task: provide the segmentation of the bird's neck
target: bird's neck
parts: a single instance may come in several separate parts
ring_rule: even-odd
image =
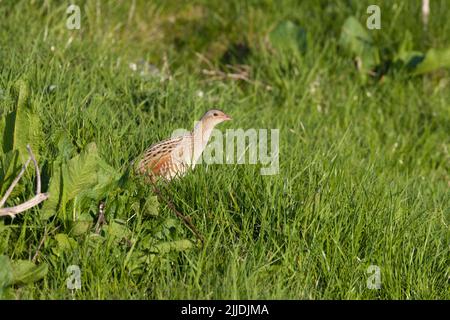
[[[195,164],[200,157],[206,146],[210,138],[215,125],[207,122],[201,121],[199,121],[195,126],[193,132],[193,140],[194,144],[193,157],[193,163],[195,166]]]

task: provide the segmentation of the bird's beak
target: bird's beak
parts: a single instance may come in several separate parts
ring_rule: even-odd
[[[233,119],[228,115],[225,114],[224,117],[224,121],[229,121]]]

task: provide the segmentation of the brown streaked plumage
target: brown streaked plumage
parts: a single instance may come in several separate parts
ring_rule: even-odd
[[[167,139],[152,145],[144,152],[137,169],[139,173],[149,176],[153,182],[156,177],[162,177],[169,180],[177,176],[183,176],[189,168],[194,168],[197,161],[205,148],[213,130],[216,125],[224,121],[232,119],[222,111],[213,109],[206,112],[190,133],[180,136]]]

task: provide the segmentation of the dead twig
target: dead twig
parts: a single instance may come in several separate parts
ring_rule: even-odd
[[[39,168],[36,160],[29,145],[27,145],[27,149],[30,156],[26,162],[23,166],[17,177],[15,178],[3,197],[0,201],[0,216],[9,216],[13,218],[18,214],[27,210],[37,205],[45,200],[49,197],[49,193],[41,193],[41,180]],[[5,203],[15,187],[25,172],[28,165],[32,160],[35,167],[37,183],[36,190],[36,194],[34,197],[23,203],[13,207],[2,208]]]
[[[209,77],[209,80],[216,81],[228,80],[241,81],[256,85],[261,85],[268,91],[272,90],[272,87],[260,81],[253,79],[251,79],[250,74],[251,70],[250,66],[241,64],[233,65],[229,64],[225,65],[226,70],[225,71],[215,68],[212,62],[203,55],[197,52],[196,54],[200,61],[205,63],[208,67],[201,70],[204,75]]]
[[[102,200],[99,204],[99,212],[97,222],[95,228],[95,233],[98,234],[100,233],[101,228],[105,223],[106,225],[105,212],[105,204]]]

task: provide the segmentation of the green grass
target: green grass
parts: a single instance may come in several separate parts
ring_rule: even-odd
[[[411,78],[404,71],[393,72],[380,81],[362,82],[351,58],[338,48],[340,28],[348,15],[356,15],[365,26],[366,10],[371,1],[254,1],[194,1],[188,4],[166,1],[77,1],[81,8],[81,30],[66,29],[66,1],[4,1],[0,3],[0,114],[13,110],[15,103],[12,88],[17,79],[26,79],[31,87],[31,101],[43,125],[44,137],[39,158],[48,184],[61,137],[66,136],[76,152],[95,141],[102,159],[122,174],[147,146],[170,135],[175,128],[189,128],[206,110],[219,107],[235,119],[218,127],[224,131],[229,128],[280,128],[280,174],[261,177],[258,165],[202,165],[164,189],[178,209],[190,217],[205,238],[205,246],[150,256],[144,248],[154,238],[170,241],[196,238],[162,202],[157,217],[149,217],[143,210],[109,204],[112,196],[105,197],[107,220],[122,219],[131,231],[128,246],[105,235],[99,242],[87,234],[75,237],[79,248],[55,255],[53,235],[71,231],[58,219],[40,220],[40,208],[31,209],[16,219],[0,218],[0,253],[15,259],[32,259],[47,228],[49,234],[36,261],[50,266],[46,277],[32,284],[12,287],[12,299],[450,299],[449,231],[450,215],[450,72],[446,70]],[[414,49],[425,51],[431,47],[442,48],[450,45],[449,2],[432,1],[429,29],[423,32],[420,17],[420,1],[378,1],[382,14],[382,30],[369,31],[377,43],[388,51],[396,51],[407,29],[413,34]],[[289,17],[307,30],[308,48],[303,55],[278,55],[267,46],[267,34],[277,22]],[[208,58],[216,69],[225,68],[223,56],[231,44],[246,43],[250,49],[250,56],[233,58],[251,67],[250,83],[223,79],[215,80],[201,73],[208,65],[198,59],[197,52]],[[128,66],[144,58],[172,78],[142,77]],[[68,265],[79,265],[82,273],[82,289],[72,292],[66,288]],[[24,201],[35,191],[31,172],[23,178],[21,194],[7,201],[8,206]],[[378,265],[381,270],[381,290],[371,290],[366,287],[368,265]],[[150,189],[138,182],[122,199],[125,205],[131,195],[153,196]],[[145,260],[135,271],[129,266],[140,258]],[[92,200],[89,213],[94,213],[97,203]]]

